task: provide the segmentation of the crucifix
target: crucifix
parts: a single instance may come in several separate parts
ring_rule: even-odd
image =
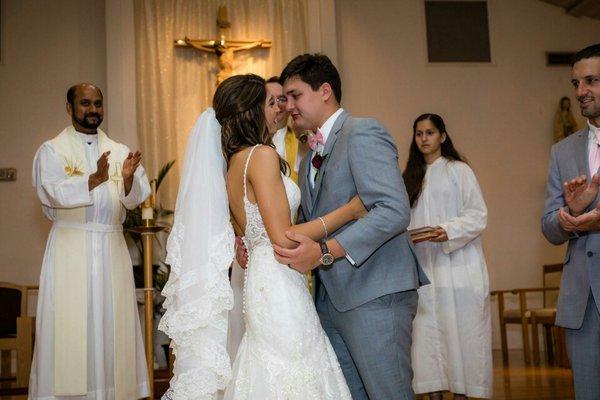
[[[183,39],[178,39],[174,41],[175,47],[191,47],[197,50],[217,55],[219,62],[219,70],[216,83],[218,85],[224,80],[233,75],[233,65],[235,52],[257,48],[269,48],[273,45],[271,41],[263,40],[228,40],[230,24],[228,20],[226,6],[220,6],[218,11],[217,22],[217,27],[219,28],[220,40],[198,39],[191,39],[187,37]]]

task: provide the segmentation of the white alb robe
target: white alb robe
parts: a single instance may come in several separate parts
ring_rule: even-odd
[[[77,396],[55,396],[54,376],[55,372],[54,355],[55,286],[56,222],[49,235],[41,271],[36,323],[36,342],[29,386],[29,399],[115,400],[114,355],[115,342],[113,306],[113,295],[111,279],[111,242],[108,238],[112,233],[91,230],[85,232],[87,267],[87,364],[80,367],[87,370],[87,395]],[[85,207],[85,223],[94,226],[113,226],[124,221],[126,208],[133,209],[151,194],[148,180],[142,166],[137,167],[130,193],[126,196],[121,182],[118,201],[109,191],[109,185],[117,185],[110,179],[89,192],[88,185],[89,174],[95,172],[100,150],[97,136],[81,134],[70,127],[62,131],[75,136],[84,144],[85,160],[68,161],[54,148],[52,140],[45,142],[35,155],[33,166],[33,181],[45,215],[53,222],[58,220],[59,210]],[[132,385],[138,399],[149,395],[148,377],[140,324],[135,301],[122,306],[135,312],[134,328],[135,344],[134,355],[135,365],[126,365],[119,368],[134,369],[133,376],[138,378]],[[113,148],[119,149],[120,157],[129,152],[127,147],[111,141]],[[69,163],[84,173],[69,174],[64,167]],[[130,287],[132,294],[131,298],[135,299],[132,272],[131,268],[126,274],[131,274]]]
[[[489,305],[489,287],[487,269],[481,243],[480,234],[486,226],[487,211],[480,188],[473,172],[466,163],[448,160],[441,157],[427,167],[420,197],[411,211],[410,229],[439,226],[445,229],[449,240],[442,243],[422,242],[415,245],[418,257],[432,284],[420,287],[418,310],[413,325],[412,365],[414,372],[413,386],[417,394],[444,390],[479,398],[491,398],[492,387],[491,319]]]

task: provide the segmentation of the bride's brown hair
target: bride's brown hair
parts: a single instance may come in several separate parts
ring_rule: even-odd
[[[248,147],[260,144],[274,148],[271,135],[268,131],[264,112],[266,93],[265,80],[259,76],[252,74],[236,75],[226,79],[217,88],[213,98],[213,106],[217,119],[221,126],[221,135],[222,149],[227,162],[236,153]],[[288,164],[280,156],[280,170],[285,174],[289,169]]]

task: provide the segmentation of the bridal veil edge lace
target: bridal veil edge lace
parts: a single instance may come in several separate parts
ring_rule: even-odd
[[[231,361],[227,351],[228,312],[233,308],[233,293],[229,282],[228,271],[234,256],[234,234],[230,219],[225,177],[226,163],[221,150],[221,129],[212,108],[208,108],[198,119],[192,130],[187,147],[183,172],[177,199],[173,228],[167,243],[167,262],[171,267],[170,277],[162,293],[166,298],[164,305],[166,312],[158,327],[172,339],[171,346],[176,357],[173,378],[163,400],[193,400],[216,399],[231,380]]]

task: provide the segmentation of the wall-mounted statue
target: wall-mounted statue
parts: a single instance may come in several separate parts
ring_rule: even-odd
[[[555,114],[554,119],[554,143],[558,142],[578,130],[577,123],[571,110],[571,103],[569,98],[565,96],[561,98],[559,102],[559,106]]]

